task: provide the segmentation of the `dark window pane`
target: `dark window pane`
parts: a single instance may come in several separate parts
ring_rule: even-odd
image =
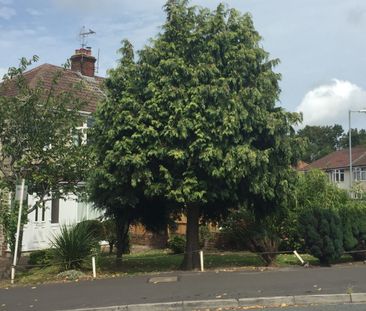
[[[59,199],[52,199],[51,210],[51,223],[58,223],[59,221]]]

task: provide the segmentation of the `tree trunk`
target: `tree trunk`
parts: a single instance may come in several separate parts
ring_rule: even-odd
[[[187,208],[187,216],[186,239],[186,251],[182,265],[182,269],[187,270],[191,270],[200,269],[199,249],[200,251],[199,242],[199,227],[200,209],[198,205],[194,205]]]
[[[109,242],[109,255],[112,255],[113,251],[114,242]]]
[[[121,266],[122,262],[122,256],[124,252],[126,242],[128,242],[129,221],[125,219],[122,215],[116,215],[116,233],[117,237],[116,246],[117,251],[116,252],[116,264]]]

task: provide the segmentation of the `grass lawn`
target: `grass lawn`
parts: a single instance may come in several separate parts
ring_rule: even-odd
[[[100,268],[102,272],[121,272],[131,274],[143,272],[158,272],[180,270],[180,265],[183,259],[183,255],[179,255],[169,254],[168,252],[160,250],[159,251],[155,250],[139,254],[125,255],[122,266],[118,268],[115,264],[115,256],[102,256],[99,260]],[[222,253],[218,252],[214,253],[210,253],[204,254],[204,261],[205,269],[215,269],[233,267],[258,267],[264,265],[261,259],[255,254],[248,252],[226,252]]]
[[[141,273],[145,273],[175,271],[180,269],[180,265],[183,259],[183,255],[174,255],[165,250],[152,250],[141,253],[124,255],[122,266],[116,266],[115,261],[115,256],[110,256],[105,254],[97,258],[97,271],[99,277],[112,277],[129,274],[128,275]],[[205,269],[210,270],[247,268],[251,269],[255,268],[264,267],[264,263],[258,255],[248,252],[204,252],[204,261]],[[30,269],[17,273],[16,283],[21,285],[34,284],[46,282],[63,281],[56,277],[60,270],[57,266],[40,267]],[[299,260],[292,254],[278,255],[273,266],[282,267],[300,265]],[[312,265],[319,265],[318,260],[310,255],[305,254],[301,257]],[[84,271],[89,278],[91,277],[91,265],[88,260],[83,267]],[[352,257],[348,256],[343,256],[340,262],[348,262],[352,261]],[[0,284],[2,287],[10,285],[7,281]]]

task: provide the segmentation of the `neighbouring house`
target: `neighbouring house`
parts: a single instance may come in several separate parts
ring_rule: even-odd
[[[71,69],[63,70],[65,68],[49,64],[43,64],[32,69],[23,74],[27,82],[31,87],[36,85],[40,80],[45,88],[51,87],[55,74],[62,69],[62,74],[59,79],[56,88],[56,92],[61,91],[71,91],[86,104],[80,113],[85,116],[85,122],[79,126],[81,132],[90,126],[91,117],[90,116],[96,109],[97,105],[105,96],[102,90],[102,85],[104,78],[95,76],[95,65],[96,59],[92,54],[90,49],[81,48],[76,50],[74,55],[70,59],[71,65]],[[71,224],[86,219],[92,219],[101,215],[93,209],[91,203],[83,202],[77,199],[74,195],[70,195],[66,200],[60,199],[54,200],[47,202],[45,209],[37,209],[28,215],[28,222],[24,227],[22,246],[22,251],[29,251],[41,249],[49,247],[50,240],[59,230],[61,225],[66,224]],[[6,248],[3,234],[0,227],[0,256],[3,255]],[[7,89],[7,93],[0,95],[11,96],[16,95],[16,89]],[[74,85],[79,83],[83,86],[75,92]],[[28,195],[28,203],[32,204],[33,197]]]
[[[299,169],[299,171],[308,171],[312,169],[318,169],[322,170],[328,174],[330,180],[335,183],[341,188],[344,189],[349,190],[350,186],[350,170],[349,153],[349,149],[344,149],[335,151],[315,161],[304,167]],[[352,180],[354,184],[358,184],[366,190],[366,146],[357,146],[352,148],[352,172],[353,176]]]

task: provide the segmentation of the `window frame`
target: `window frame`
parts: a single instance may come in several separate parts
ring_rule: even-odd
[[[331,181],[337,183],[344,182],[345,180],[345,170],[343,169],[335,169],[331,170]]]

